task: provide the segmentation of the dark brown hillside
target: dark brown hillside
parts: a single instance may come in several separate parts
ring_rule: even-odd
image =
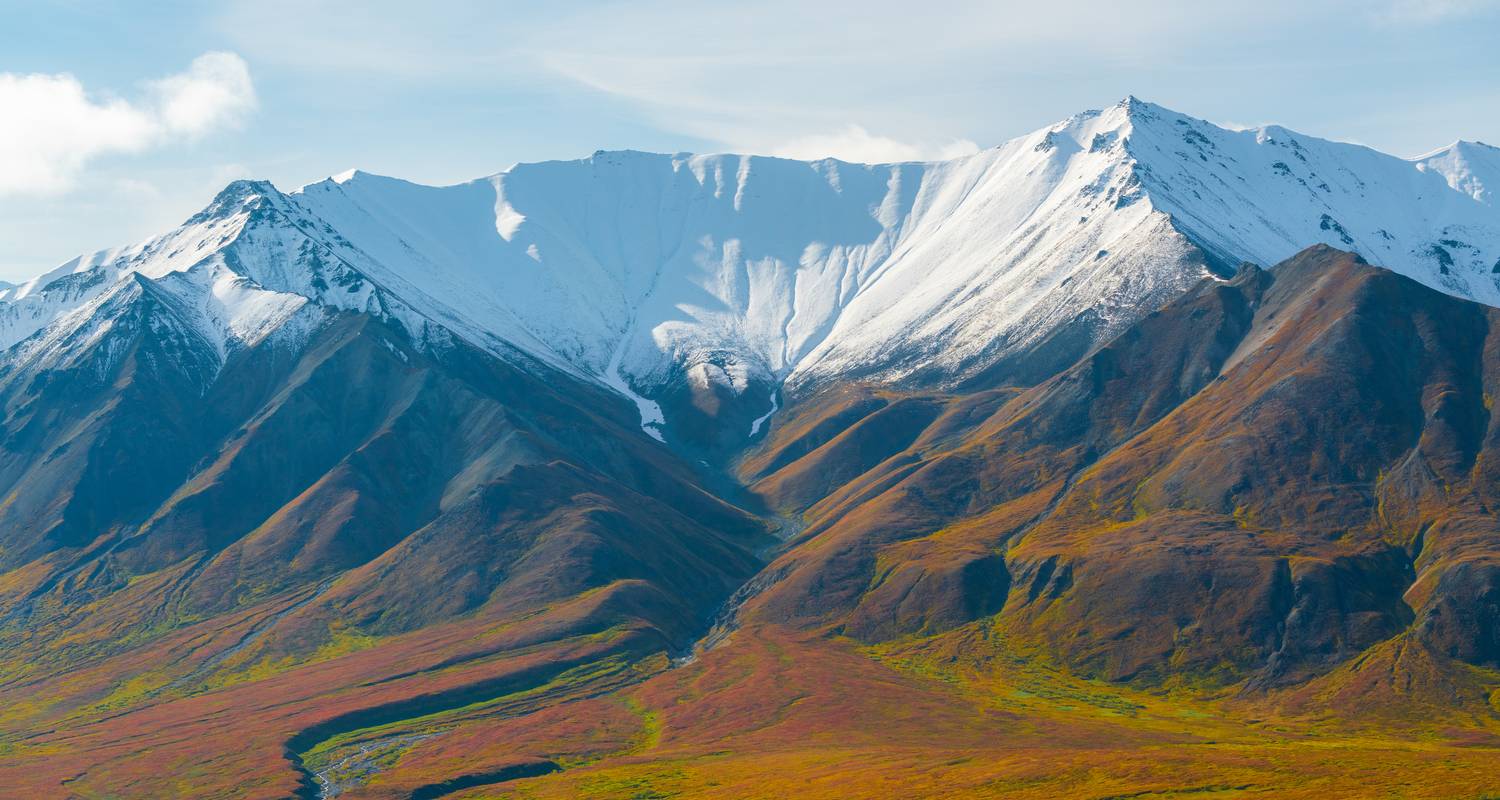
[[[807,513],[808,531],[771,569],[786,577],[747,602],[743,618],[829,627],[868,639],[936,632],[993,613],[1009,631],[1096,675],[1153,682],[1284,683],[1324,673],[1386,639],[1407,635],[1449,658],[1482,665],[1496,664],[1496,561],[1500,540],[1493,512],[1497,431],[1489,412],[1500,366],[1494,310],[1437,293],[1340,252],[1320,246],[1266,272],[1248,266],[1231,282],[1207,281],[1061,374],[1023,392],[956,437],[950,424],[941,437],[902,432],[913,445],[898,453],[848,449],[834,465],[802,457],[755,483],[775,499],[796,498]],[[780,452],[794,430],[776,430],[760,452]],[[830,491],[827,475],[860,475]],[[792,407],[797,419],[818,417],[817,411]],[[948,400],[949,413],[970,399]]]
[[[938,548],[947,553],[997,553],[1007,534],[1044,508],[1077,470],[1172,407],[1175,401],[1213,378],[1212,368],[1227,358],[1248,325],[1252,308],[1269,281],[1263,273],[1251,269],[1233,284],[1207,283],[1175,306],[1155,315],[1065,373],[1028,391],[954,397],[928,430],[912,437],[915,445],[898,456],[843,467],[864,474],[811,509],[805,547],[788,552],[779,568],[791,570],[791,583],[805,577],[835,597],[859,597],[870,577],[869,568],[881,546],[940,532],[946,540],[976,527],[994,531],[965,548]],[[755,486],[821,482],[822,471],[803,469],[802,459],[761,480]],[[842,609],[832,603],[807,603],[806,613],[836,615]],[[805,612],[782,605],[778,614],[802,618]],[[800,603],[793,592],[767,603]],[[1196,377],[1184,376],[1181,365],[1194,364]],[[829,585],[832,575],[847,575],[847,582]],[[764,448],[780,447],[775,436]]]

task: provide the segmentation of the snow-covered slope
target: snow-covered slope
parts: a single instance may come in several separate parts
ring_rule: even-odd
[[[518,166],[484,181],[436,189],[358,173],[303,188],[294,200],[330,225],[373,264],[368,270],[385,284],[417,287],[442,309],[513,341],[536,340],[586,372],[606,375],[617,362],[629,383],[651,388],[679,371],[703,380],[742,386],[746,377],[780,378],[853,371],[903,373],[921,365],[961,369],[1006,333],[1016,347],[1088,308],[1111,318],[1163,299],[1203,274],[1188,247],[1134,190],[1131,169],[1118,152],[1040,145],[1069,136],[1088,144],[1111,120],[1090,118],[969,158],[938,164],[855,165],[830,160],[810,163],[748,156],[671,156],[629,152],[596,154],[590,159]]]
[[[199,309],[205,336],[223,354],[299,317],[299,305],[374,312],[397,320],[421,341],[456,334],[504,355],[524,355],[611,386],[635,400],[651,433],[663,420],[655,400],[675,381],[744,392],[844,377],[959,379],[1046,342],[1073,354],[1147,313],[1211,271],[1226,273],[1242,260],[1271,265],[1316,242],[1332,244],[1455,295],[1500,306],[1500,232],[1493,193],[1500,184],[1500,150],[1465,142],[1413,161],[1274,128],[1232,132],[1132,98],[1104,111],[1088,112],[981,153],[948,162],[872,165],[728,155],[701,156],[614,152],[575,161],[524,164],[471,183],[436,188],[354,171],[286,194],[265,183],[236,183],[180,229],[136,247],[78,259],[22,286],[0,290],[0,346],[11,346],[54,322],[76,325],[77,311],[130,275],[171,283]],[[752,400],[761,413],[775,402],[764,394]]]
[[[1136,104],[1131,113],[1130,153],[1137,160],[1143,188],[1157,208],[1171,215],[1180,231],[1221,258],[1271,264],[1312,243],[1320,242],[1360,253],[1366,259],[1454,295],[1500,306],[1500,211],[1494,192],[1500,188],[1500,148],[1464,141],[1415,159],[1399,159],[1362,146],[1311,138],[1277,126],[1233,132],[1155,106]]]

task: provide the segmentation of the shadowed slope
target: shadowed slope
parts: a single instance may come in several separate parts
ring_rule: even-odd
[[[64,342],[68,359],[44,357],[3,377],[7,430],[32,432],[7,437],[17,495],[31,498],[40,481],[61,474],[76,486],[52,504],[10,503],[5,510],[18,530],[42,531],[23,552],[16,537],[3,553],[19,564],[2,576],[8,598],[1,630],[0,696],[7,698],[0,737],[42,796],[62,782],[133,796],[233,793],[280,797],[297,774],[282,758],[289,724],[313,727],[311,746],[389,705],[396,718],[446,711],[551,681],[570,668],[616,671],[685,647],[713,610],[759,564],[751,553],[768,542],[765,524],[701,488],[696,473],[639,431],[629,407],[606,392],[558,374],[523,370],[455,340],[438,349],[419,348],[398,328],[363,314],[325,314],[303,342],[268,341],[222,360],[189,338],[165,336],[173,317],[145,291],[120,297],[140,310],[117,315],[88,351]],[[204,763],[222,763],[223,787],[201,779],[190,792],[174,780]],[[244,744],[214,724],[215,708],[243,715]],[[87,508],[89,537],[64,535],[78,507]],[[205,369],[189,373],[192,359],[159,351],[168,345],[203,354]],[[35,744],[34,732],[51,727],[70,744]],[[61,454],[52,463],[25,455],[51,449]],[[60,747],[81,760],[46,761]]]

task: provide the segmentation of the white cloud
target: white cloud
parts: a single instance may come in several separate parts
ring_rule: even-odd
[[[0,115],[7,121],[0,129],[0,194],[49,194],[67,190],[91,160],[111,153],[135,153],[177,141],[194,139],[222,127],[237,124],[257,103],[247,64],[234,53],[213,52],[197,57],[186,72],[147,83],[144,99],[134,103],[120,98],[91,96],[73,75],[0,73]]]
[[[157,99],[161,124],[168,133],[200,136],[223,124],[236,122],[254,108],[256,100],[254,89],[246,63],[236,54],[224,52],[209,52],[195,59],[187,72],[152,82],[150,86]]]
[[[830,157],[857,163],[878,163],[943,160],[974,154],[979,151],[978,144],[968,140],[956,140],[940,145],[908,142],[872,134],[861,126],[851,124],[842,130],[831,134],[805,136],[791,140],[773,149],[771,154],[784,157],[808,160]]]

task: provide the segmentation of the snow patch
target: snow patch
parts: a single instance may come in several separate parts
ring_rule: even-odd
[[[666,443],[662,432],[665,427],[665,418],[659,404],[635,392],[621,371],[621,362],[627,338],[622,337],[604,373],[601,377],[606,384],[636,404],[640,418],[640,425],[643,431],[656,440]]]
[[[765,414],[752,421],[749,432],[751,438],[755,437],[763,427],[779,409],[779,393],[777,387],[773,387],[770,393],[770,399],[771,407]]]

